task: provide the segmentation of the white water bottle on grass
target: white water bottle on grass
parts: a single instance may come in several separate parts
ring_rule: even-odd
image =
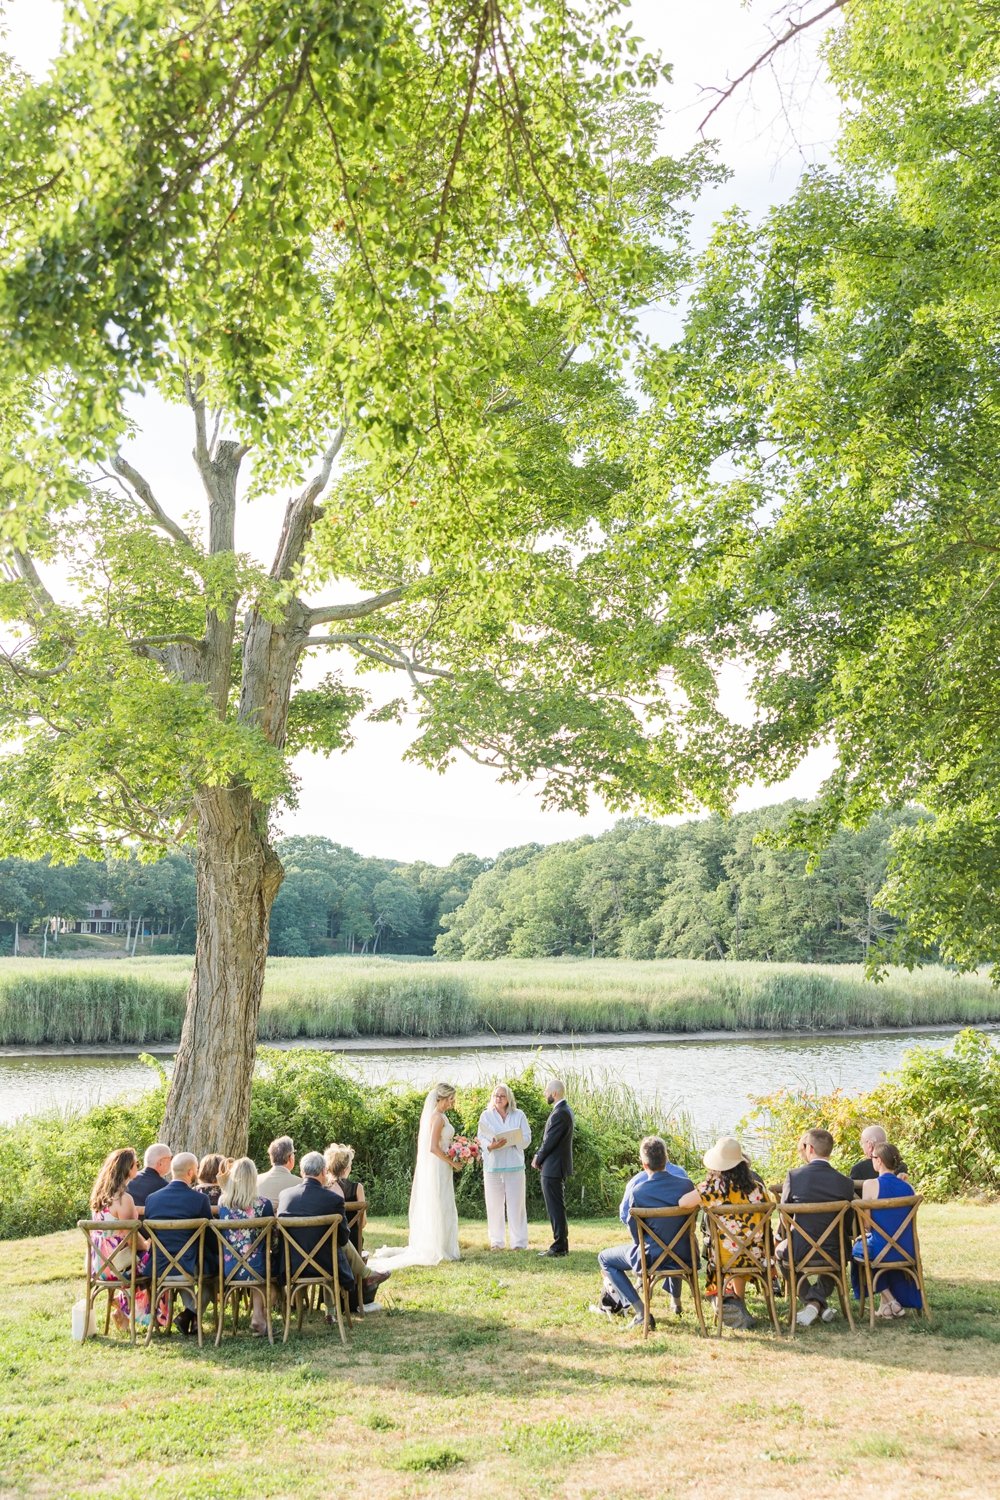
[[[75,1342],[83,1343],[87,1337],[96,1335],[96,1320],[93,1305],[88,1306],[86,1299],[80,1299],[73,1304],[71,1329],[72,1337]]]

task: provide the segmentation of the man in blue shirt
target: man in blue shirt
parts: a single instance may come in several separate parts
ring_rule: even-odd
[[[630,1231],[631,1241],[599,1252],[598,1261],[602,1271],[621,1296],[637,1310],[631,1326],[643,1325],[643,1307],[641,1298],[628,1273],[639,1271],[641,1266],[637,1227],[632,1215],[632,1208],[661,1208],[676,1207],[683,1196],[693,1188],[692,1182],[682,1170],[669,1163],[664,1141],[659,1136],[649,1136],[640,1143],[640,1158],[643,1169],[627,1183],[620,1209],[620,1218]],[[680,1281],[676,1278],[668,1278],[667,1285],[675,1314],[680,1314]],[[646,1244],[647,1262],[655,1260],[660,1248],[647,1237]],[[650,1327],[655,1329],[655,1321],[650,1317]]]

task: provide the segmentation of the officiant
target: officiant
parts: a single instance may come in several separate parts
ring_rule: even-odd
[[[505,1249],[505,1217],[511,1250],[526,1250],[528,1246],[528,1228],[526,1211],[525,1148],[531,1143],[531,1129],[525,1114],[517,1108],[513,1093],[506,1083],[498,1083],[493,1090],[489,1104],[480,1116],[477,1135],[481,1147],[490,1250]]]

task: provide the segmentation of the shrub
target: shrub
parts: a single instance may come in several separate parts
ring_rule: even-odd
[[[961,1032],[948,1052],[919,1046],[908,1051],[898,1072],[885,1076],[868,1095],[850,1096],[838,1090],[826,1095],[784,1091],[757,1099],[745,1127],[765,1138],[769,1172],[781,1176],[796,1162],[795,1143],[803,1130],[815,1125],[829,1129],[837,1142],[833,1164],[845,1170],[861,1155],[860,1132],[867,1123],[881,1123],[902,1151],[914,1186],[931,1199],[1000,1193],[1000,1052],[986,1035],[970,1029]]]
[[[248,1152],[260,1163],[266,1162],[267,1144],[279,1134],[291,1134],[301,1153],[339,1139],[355,1145],[357,1169],[375,1214],[401,1214],[407,1211],[417,1132],[426,1091],[366,1084],[336,1055],[302,1049],[289,1052],[265,1050],[259,1056],[252,1094]],[[130,1144],[140,1151],[158,1136],[167,1086],[161,1065],[147,1060],[160,1073],[160,1085],[135,1103],[109,1104],[83,1113],[34,1116],[0,1128],[0,1238],[44,1233],[70,1226],[86,1214],[90,1188],[102,1159],[113,1148]],[[570,1212],[579,1216],[605,1215],[616,1211],[625,1181],[637,1170],[638,1139],[654,1130],[666,1135],[673,1159],[693,1165],[698,1155],[683,1122],[672,1124],[641,1103],[625,1085],[580,1073],[566,1078],[576,1117],[575,1171],[566,1188]],[[510,1082],[538,1143],[548,1110],[542,1091],[544,1081],[530,1069]],[[460,1088],[455,1124],[462,1133],[473,1135],[490,1093],[489,1084]],[[459,1212],[466,1217],[484,1216],[481,1174],[478,1168],[468,1168],[455,1180]],[[545,1214],[537,1174],[528,1171],[528,1209],[537,1217]]]

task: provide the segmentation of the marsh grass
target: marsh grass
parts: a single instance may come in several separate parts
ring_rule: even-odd
[[[1000,995],[983,976],[956,976],[940,968],[894,971],[878,986],[866,980],[861,966],[557,959],[445,962],[388,958],[364,958],[270,959],[259,1025],[260,1040],[373,1036],[433,1038],[452,1035],[727,1030],[814,1030],[979,1022],[1000,1019]],[[180,1031],[191,960],[183,957],[150,957],[132,961],[0,959],[0,1044],[149,1044],[174,1040]]]
[[[449,1500],[501,1495],[520,1500],[728,1500],[747,1488],[765,1500],[817,1495],[839,1500],[876,1496],[922,1500],[995,1494],[998,1445],[992,1417],[1000,1346],[1000,1208],[953,1204],[922,1209],[921,1237],[934,1319],[850,1332],[844,1323],[815,1326],[790,1341],[767,1330],[701,1339],[689,1304],[681,1321],[663,1320],[645,1345],[640,1335],[585,1311],[597,1288],[596,1251],[621,1236],[616,1219],[571,1225],[571,1256],[560,1262],[487,1254],[483,1224],[461,1222],[462,1262],[395,1274],[391,1284],[399,1314],[356,1322],[346,1346],[317,1320],[283,1346],[226,1335],[219,1349],[172,1337],[148,1350],[98,1338],[78,1347],[69,1340],[70,1309],[80,1290],[80,1235],[69,1233],[0,1245],[0,1367],[9,1373],[0,1410],[0,1492],[40,1500],[203,1500],[207,1497],[320,1500],[353,1486],[369,1500],[404,1500],[446,1494]],[[374,1219],[368,1243],[406,1236],[402,1220]],[[504,1281],[504,1301],[483,1300],[483,1288]],[[532,1218],[532,1245],[545,1243],[545,1225]],[[465,1336],[487,1330],[486,1344]]]

